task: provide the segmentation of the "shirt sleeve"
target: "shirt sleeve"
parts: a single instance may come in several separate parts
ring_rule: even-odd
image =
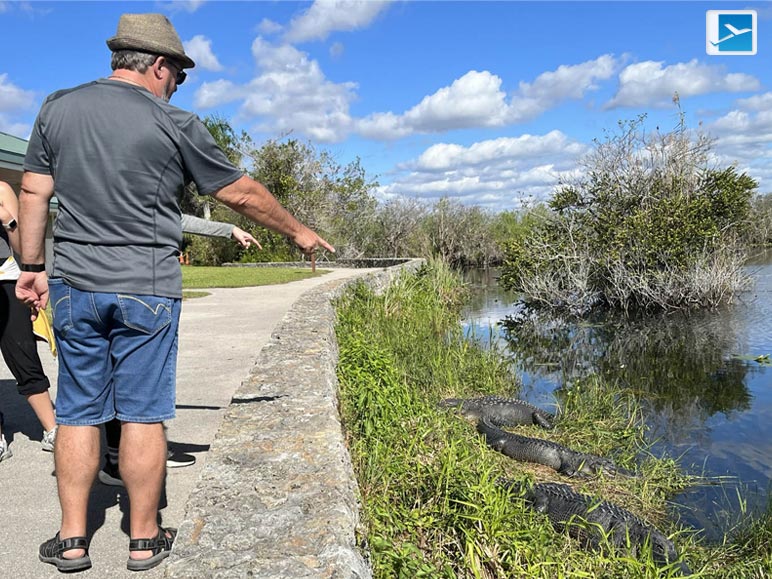
[[[184,233],[210,237],[221,237],[230,238],[232,234],[234,226],[231,224],[207,220],[187,214],[183,214],[181,219],[182,229]]]
[[[24,170],[27,171],[40,174],[53,175],[53,169],[51,161],[51,156],[41,128],[43,110],[41,109],[33,128],[28,145],[23,166]]]
[[[242,177],[244,173],[232,164],[227,158],[205,126],[198,118],[195,117],[181,129],[180,150],[186,169],[192,181],[196,184],[199,194],[211,195]]]

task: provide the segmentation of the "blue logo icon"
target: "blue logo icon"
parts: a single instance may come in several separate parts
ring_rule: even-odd
[[[706,15],[706,52],[710,55],[755,55],[757,50],[757,31],[756,27],[757,19],[755,10],[729,10],[725,11],[709,10]]]

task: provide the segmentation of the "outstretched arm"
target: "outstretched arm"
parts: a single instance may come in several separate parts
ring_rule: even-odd
[[[181,219],[181,225],[183,233],[209,237],[230,237],[233,229],[233,225],[226,223],[208,220],[187,214],[182,214]]]
[[[211,237],[223,237],[232,238],[238,242],[242,247],[247,248],[254,243],[259,249],[263,249],[259,242],[249,233],[234,225],[227,223],[208,220],[187,214],[182,214],[181,223],[183,232],[190,234]]]
[[[255,222],[281,234],[286,235],[306,254],[313,254],[317,248],[322,247],[334,253],[335,249],[311,229],[302,224],[287,211],[262,184],[244,175],[243,177],[217,191],[213,196],[237,212]]]

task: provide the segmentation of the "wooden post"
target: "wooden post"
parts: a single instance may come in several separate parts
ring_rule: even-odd
[[[312,252],[311,255],[311,269],[312,273],[315,273],[316,266],[315,259],[315,253]]]

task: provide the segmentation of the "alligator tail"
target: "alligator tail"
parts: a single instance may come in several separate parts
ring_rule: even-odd
[[[492,446],[496,442],[501,439],[501,438],[506,432],[498,428],[487,418],[480,418],[477,423],[477,430],[480,434],[484,435],[487,443]]]
[[[538,412],[534,412],[534,420],[536,424],[546,429],[553,429],[554,425],[544,416]]]

